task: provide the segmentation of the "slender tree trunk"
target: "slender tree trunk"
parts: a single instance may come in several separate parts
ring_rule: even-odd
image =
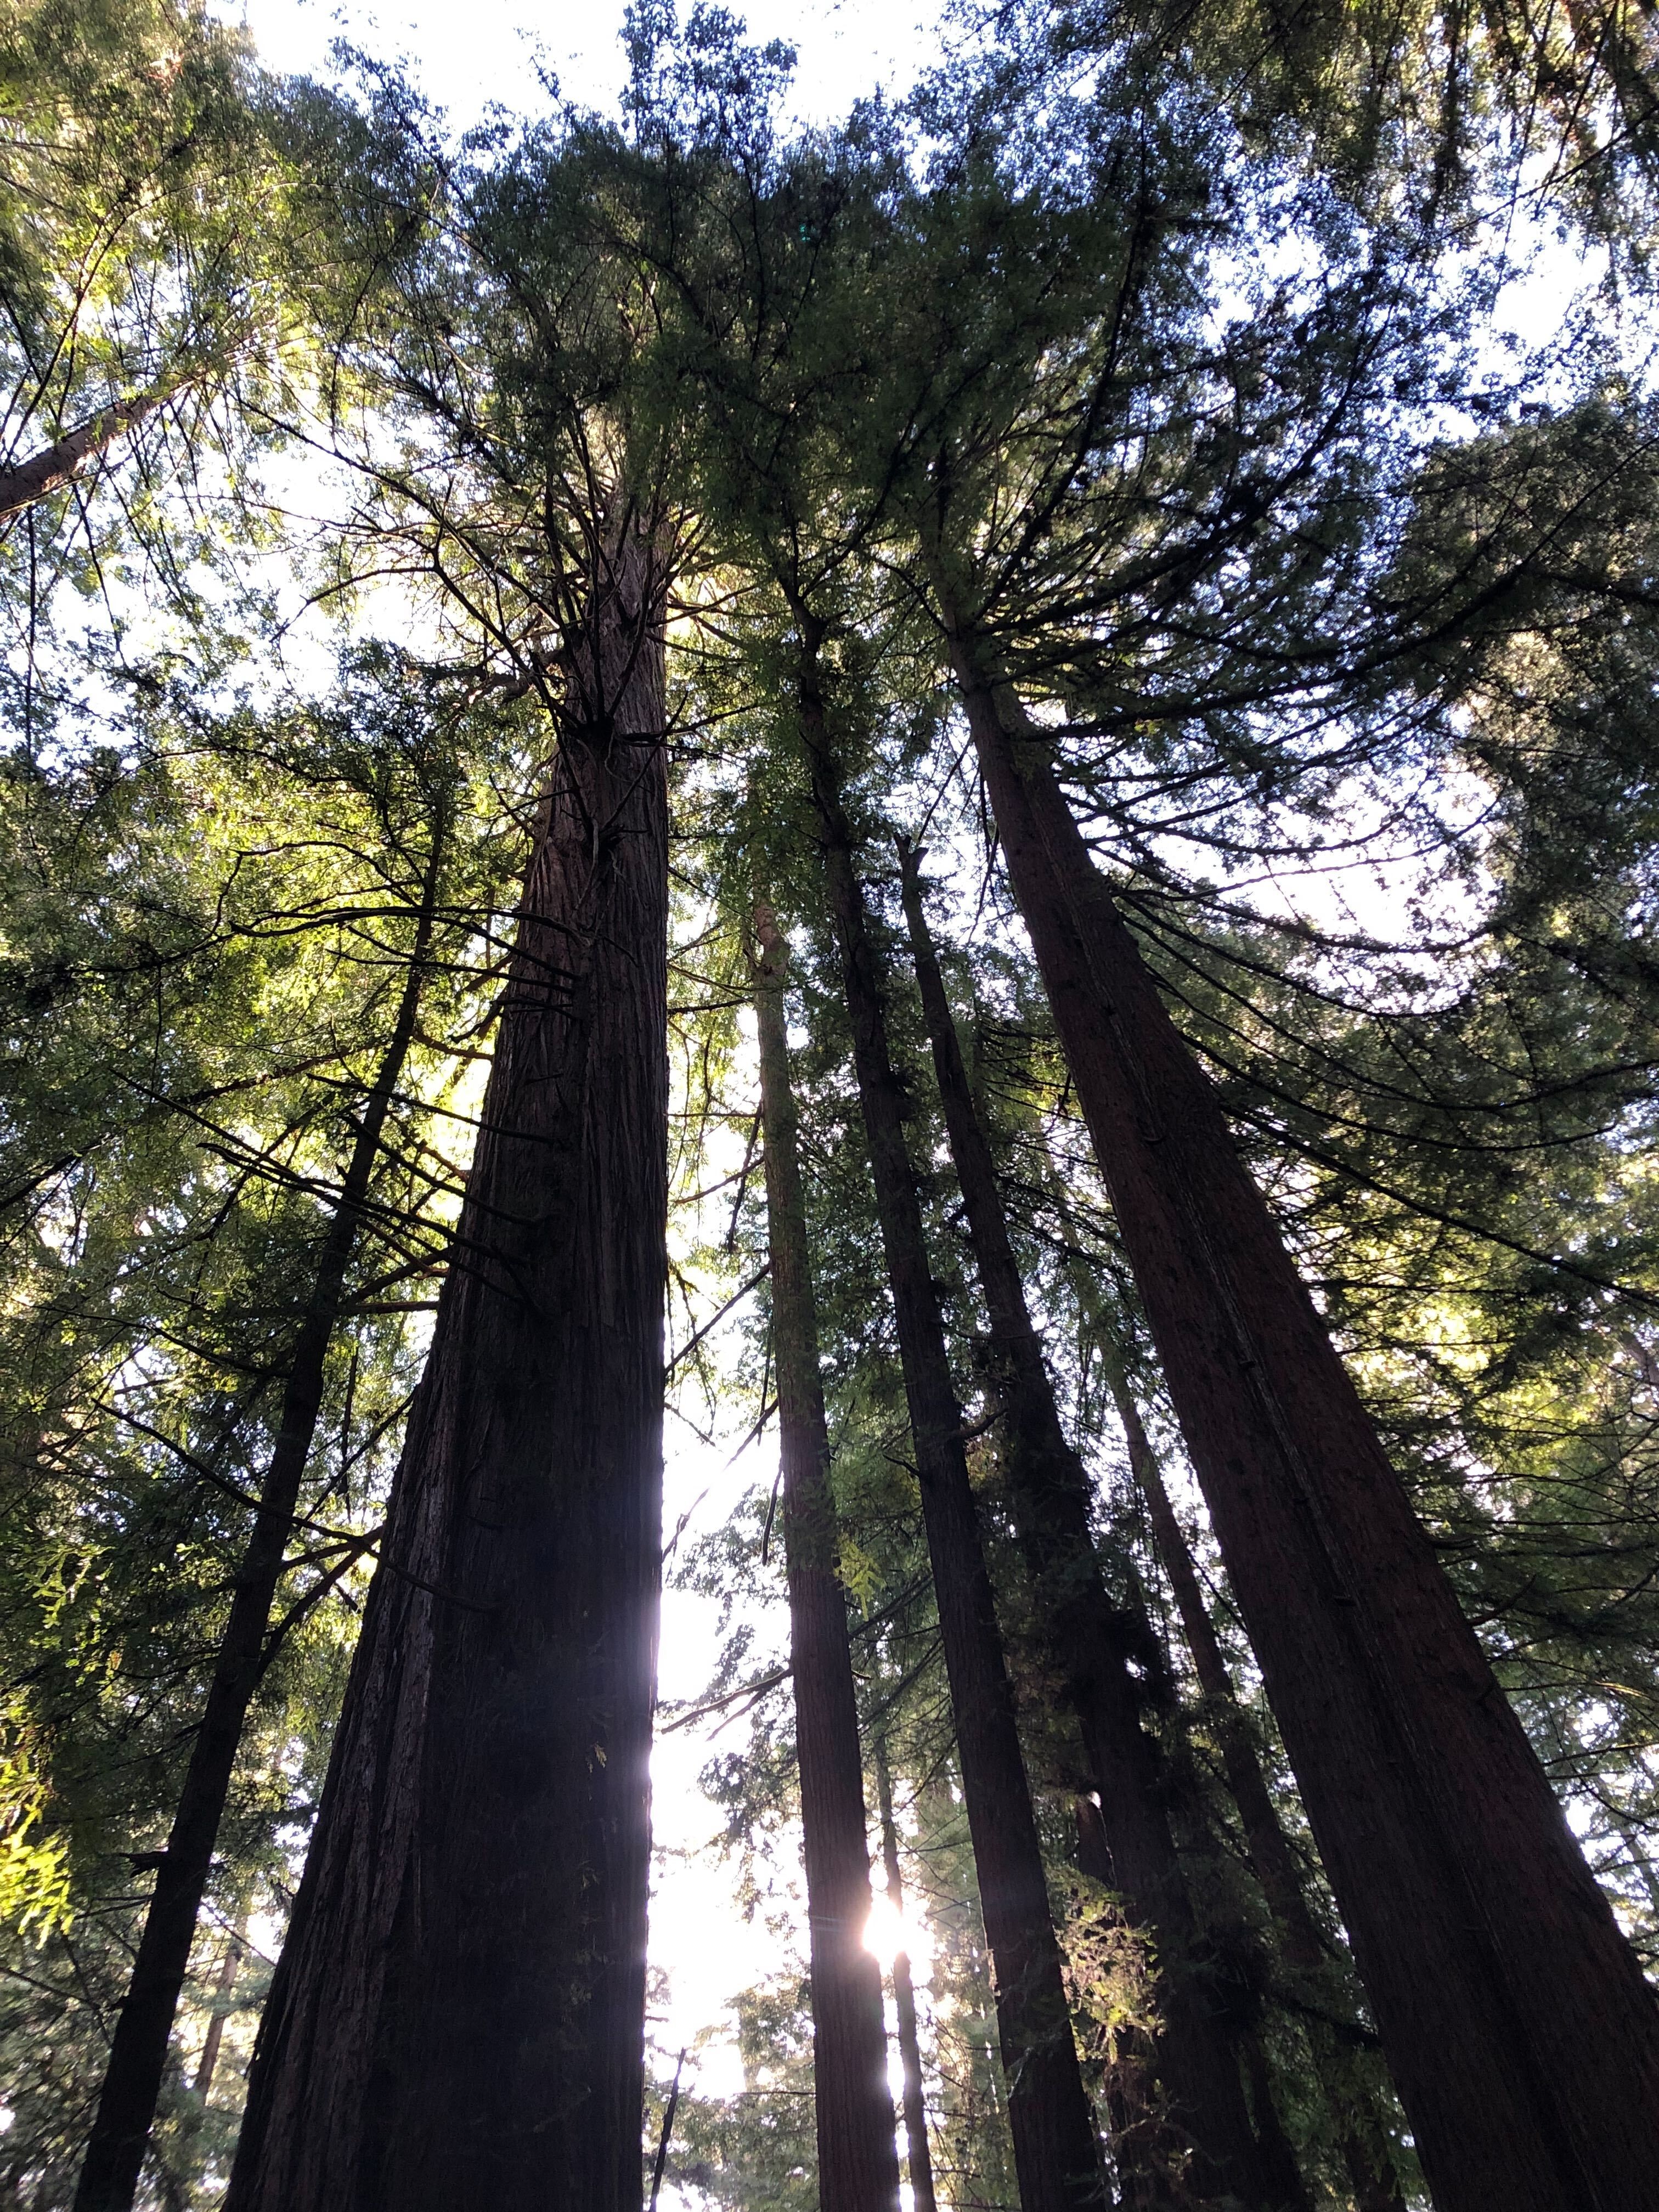
[[[23,463],[0,469],[0,523],[7,520],[68,484],[89,462],[100,458],[121,437],[133,430],[185,387],[170,385],[131,399],[117,402],[92,416]]]
[[[1147,1504],[1155,1546],[1171,1585],[1230,1789],[1239,1812],[1250,1860],[1277,1926],[1284,1959],[1317,1990],[1329,1985],[1330,1952],[1310,1907],[1291,1844],[1283,1829],[1233,1686],[1194,1563],[1164,1482],[1160,1464],[1121,1365],[1110,1347],[1102,1347],[1109,1382],[1126,1435],[1131,1465]],[[1356,2119],[1354,2106],[1363,2101],[1347,2080],[1329,2030],[1311,2021],[1308,2030],[1316,2064],[1337,2126],[1340,2147],[1354,2186],[1358,2212],[1404,2212],[1404,2205],[1374,2113]]]
[[[225,1953],[215,1985],[214,2000],[192,2087],[196,2096],[206,2103],[216,2069],[229,1999],[234,1992],[248,1917],[246,1909],[239,1916],[234,1928],[229,1931]]]
[[[167,1843],[157,1875],[127,1993],[121,2006],[74,2203],[76,2212],[127,2212],[133,2200],[165,2072],[168,2045],[247,1711],[263,1670],[270,1619],[322,1399],[326,1358],[340,1305],[343,1286],[392,1101],[412,1041],[434,920],[443,837],[435,827],[408,971],[392,1032],[362,1112],[339,1203],[323,1243],[287,1380],[276,1440],[240,1571]]]
[[[756,907],[754,969],[764,1132],[774,1361],[780,1417],[783,1517],[811,1948],[816,2112],[821,2198],[827,2212],[896,2212],[898,2178],[879,1966],[864,1942],[872,1903],[857,1707],[839,1556],[805,1208],[797,1147],[797,1115],[789,1070],[784,1001],[787,951],[767,907]]]
[[[1060,792],[1044,745],[966,629],[953,624],[952,654],[1009,867],[1173,1399],[1437,2205],[1451,2212],[1624,2212],[1659,2197],[1659,2009],[1575,1841],[1228,1131],[1212,1088],[1169,1017]]]
[[[902,1947],[896,1950],[891,1968],[902,2081],[902,2112],[906,2140],[907,2171],[913,2197],[913,2212],[938,2212],[924,2094],[914,1984],[908,1952]],[[902,1913],[903,1884],[893,1803],[890,1770],[884,1738],[878,1732],[872,1737],[888,1902],[896,1916]]]
[[[879,982],[819,690],[819,632],[809,629],[803,649],[799,702],[853,1036],[854,1064],[897,1326],[908,1411],[982,1908],[995,1978],[1000,2042],[1023,2212],[1063,2212],[1105,2201],[1095,2124],[1073,2041],[1039,1842],[976,1514],[919,1200],[903,1135],[905,1102],[889,1054]]]
[[[1050,1655],[1079,1723],[1097,1790],[1111,1875],[1129,1923],[1155,1938],[1164,2027],[1149,2055],[1177,2134],[1193,2147],[1186,2190],[1198,2199],[1233,2197],[1254,2205],[1281,2205],[1285,2198],[1264,2168],[1252,2130],[1235,2050],[1199,1961],[1200,1932],[1170,1824],[1158,1750],[1139,1723],[1139,1697],[1129,1667],[1123,1626],[1105,1585],[1092,1539],[1089,1478],[1064,1434],[1009,1235],[991,1151],[976,1109],[923,907],[919,852],[900,840],[902,896],[915,971],[948,1134],[989,1322],[991,1366],[1014,1517],[1036,1580],[1038,1613]]]
[[[263,2020],[228,2212],[544,2212],[551,2201],[592,2212],[638,2212],[641,2198],[649,1754],[659,1575],[666,1152],[666,781],[661,583],[643,535],[611,526],[597,552],[584,628],[567,640],[567,695],[544,830],[532,860],[472,1169],[292,1927]]]

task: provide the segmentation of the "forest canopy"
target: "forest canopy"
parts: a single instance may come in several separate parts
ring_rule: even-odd
[[[716,6],[633,0],[609,112],[539,77],[465,131],[383,56],[286,77],[197,0],[11,0],[0,9],[0,2202],[25,2209],[949,2212],[1632,2212],[1659,2155],[1659,426],[1649,244],[1659,161],[1653,13],[1623,0],[1563,10],[959,1],[917,83],[800,121],[792,51]]]

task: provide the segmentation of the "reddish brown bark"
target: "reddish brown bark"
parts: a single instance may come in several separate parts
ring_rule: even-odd
[[[363,1106],[337,1208],[322,1244],[307,1309],[299,1332],[284,1390],[277,1437],[242,1561],[166,1848],[161,1856],[128,1990],[121,2004],[76,2197],[74,2212],[130,2212],[163,2081],[168,2045],[242,1732],[264,1662],[266,1636],[323,1395],[325,1364],[349,1261],[394,1091],[412,1042],[434,927],[443,836],[436,827],[409,966],[392,1034]]]
[[[1436,2200],[1443,2212],[1617,2212],[1654,2202],[1659,2139],[1659,2009],[1578,1848],[1228,1132],[1212,1088],[1170,1018],[1059,788],[1046,748],[963,625],[953,625],[952,652],[1007,862],[1176,1408]]]
[[[1284,1959],[1316,1990],[1328,1980],[1329,1952],[1306,1898],[1291,1844],[1281,1825],[1205,1601],[1196,1570],[1163,1480],[1162,1469],[1121,1366],[1109,1350],[1104,1354],[1110,1385],[1124,1429],[1133,1469],[1147,1503],[1154,1543],[1170,1581],[1255,1874],[1276,1923]],[[1374,2114],[1353,2110],[1362,2101],[1347,2081],[1328,2028],[1316,2020],[1308,2024],[1313,2055],[1338,2130],[1340,2147],[1354,2186],[1357,2212],[1404,2212],[1404,2203]]]
[[[902,2111],[906,2142],[908,2177],[913,2195],[913,2212],[938,2212],[923,2087],[918,2022],[912,1973],[908,1951],[902,1948],[895,1951],[891,1971],[902,2081]],[[896,1916],[903,1913],[903,1881],[892,1797],[890,1771],[884,1741],[878,1732],[873,1741],[887,1899]]]
[[[864,1942],[872,1902],[857,1706],[839,1555],[805,1200],[797,1151],[797,1115],[789,1071],[784,1003],[787,951],[767,907],[756,907],[755,1000],[759,1042],[772,1310],[772,1344],[780,1421],[784,1547],[790,1601],[791,1647],[810,1937],[818,2179],[823,2203],[838,2212],[895,2212],[898,2178],[879,1967]]]
[[[1000,1411],[1005,1468],[1016,1525],[1034,1574],[1037,1614],[1052,1664],[1079,1723],[1098,1796],[1110,1887],[1119,1894],[1128,1923],[1155,1938],[1164,2027],[1147,2056],[1166,2096],[1165,2118],[1191,2149],[1186,2190],[1194,2198],[1234,2197],[1251,2205],[1284,2204],[1285,2192],[1264,2164],[1252,2130],[1236,2053],[1201,1967],[1200,1932],[1170,1824],[1158,1750],[1139,1724],[1139,1696],[1129,1667],[1126,1631],[1107,1589],[1092,1538],[1088,1475],[1063,1431],[1009,1234],[989,1144],[978,1115],[923,907],[918,852],[900,841],[902,895],[915,973],[949,1139],[989,1324],[991,1381]],[[1167,2148],[1137,2128],[1119,2155],[1149,2160],[1149,2179],[1170,2162]]]
[[[1036,1828],[977,1518],[917,1191],[903,1136],[905,1101],[888,1051],[882,993],[818,686],[817,634],[809,631],[802,658],[799,704],[852,1032],[854,1063],[894,1309],[969,1828],[993,1968],[1010,2121],[1024,2212],[1067,2212],[1107,2201],[1095,2126],[1073,2041]]]
[[[666,799],[661,592],[647,544],[630,530],[600,549],[582,630],[567,640],[567,693],[545,826],[530,867],[475,1158],[295,1913],[260,2032],[228,2212],[544,2212],[550,2200],[598,2212],[638,2212],[642,2185],[643,2007],[649,1838],[648,1770],[659,1557],[666,1154]]]

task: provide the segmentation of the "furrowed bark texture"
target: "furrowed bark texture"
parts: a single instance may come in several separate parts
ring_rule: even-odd
[[[1023,2212],[1067,2212],[1107,2200],[1094,2123],[1073,2038],[1039,1843],[971,1487],[918,1195],[902,1132],[906,1103],[889,1054],[880,986],[818,686],[817,655],[811,636],[803,656],[799,703],[850,1020],[856,1073],[894,1308],[971,1838],[995,1982],[1000,2038]]]
[[[638,2212],[641,2197],[642,2041],[649,1834],[648,1770],[659,1568],[666,1153],[666,800],[661,606],[648,547],[631,531],[596,568],[583,632],[568,641],[568,695],[544,831],[531,863],[473,1166],[293,1925],[263,2021],[228,2212]]]
[[[1169,1016],[1064,799],[1039,735],[959,624],[952,653],[1006,860],[1176,1410],[1439,2212],[1624,2212],[1659,2200],[1659,2009],[1581,1853],[1228,1131],[1212,1090]]]
[[[895,1953],[892,1971],[897,2039],[901,2059],[908,2177],[913,2194],[913,2212],[938,2212],[924,2096],[915,1990],[908,1953],[901,1948]],[[903,1887],[896,1826],[894,1815],[890,1773],[884,1739],[878,1733],[873,1739],[887,1898],[895,1913],[902,1915]]]
[[[872,1902],[856,1698],[839,1555],[805,1200],[797,1148],[797,1115],[789,1071],[784,998],[787,952],[769,908],[756,908],[755,1001],[759,1039],[772,1311],[772,1345],[779,1407],[784,1533],[810,1936],[817,2134],[821,2200],[835,2212],[896,2212],[898,2177],[879,1966],[864,1942]]]
[[[436,830],[406,978],[391,1038],[362,1109],[337,1208],[325,1236],[284,1389],[277,1437],[243,1559],[127,1992],[121,2006],[74,2203],[76,2212],[130,2212],[163,2081],[168,2045],[246,1715],[264,1666],[266,1636],[323,1395],[326,1358],[340,1305],[343,1285],[392,1097],[412,1041],[434,926],[442,841]]]
[[[900,841],[902,896],[915,972],[947,1132],[988,1319],[993,1386],[1001,1419],[1004,1462],[1019,1535],[1033,1571],[1040,1624],[1068,1702],[1078,1718],[1095,1781],[1111,1869],[1107,1884],[1119,1894],[1128,1922],[1155,1937],[1164,2027],[1149,2055],[1176,2130],[1193,2151],[1184,2181],[1188,2194],[1200,2199],[1234,2197],[1257,2207],[1283,2203],[1258,2153],[1235,2054],[1213,1991],[1206,1989],[1199,1956],[1200,1936],[1167,1813],[1158,1752],[1139,1723],[1139,1700],[1119,1617],[1104,1583],[1091,1534],[1089,1478],[1062,1428],[1012,1248],[989,1145],[978,1115],[923,906],[919,851]],[[1135,2130],[1122,2146],[1119,2164],[1148,2152],[1153,2167],[1168,2161]]]
[[[1133,1469],[1147,1504],[1155,1546],[1170,1583],[1253,1866],[1279,1930],[1285,1961],[1327,2002],[1331,2002],[1329,1949],[1308,1904],[1291,1845],[1282,1826],[1203,1596],[1197,1571],[1165,1487],[1159,1461],[1120,1366],[1109,1349],[1105,1356],[1110,1385],[1124,1429]],[[1316,2066],[1338,2129],[1340,2148],[1354,2187],[1357,2212],[1406,2212],[1380,2124],[1351,2077],[1330,2028],[1311,2019],[1306,2026]]]

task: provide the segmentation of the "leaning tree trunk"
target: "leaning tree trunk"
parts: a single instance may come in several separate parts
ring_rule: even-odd
[[[819,2194],[834,2212],[896,2212],[898,2177],[879,1966],[864,1941],[872,1901],[857,1705],[839,1554],[805,1201],[797,1149],[797,1115],[789,1070],[784,1002],[787,950],[768,908],[756,907],[755,1000],[758,1028],[771,1288],[773,1357],[779,1408],[785,1547],[810,1939]]]
[[[1330,1954],[1306,1898],[1291,1844],[1282,1826],[1203,1596],[1196,1569],[1164,1485],[1161,1468],[1119,1358],[1109,1346],[1102,1346],[1108,1379],[1124,1431],[1133,1471],[1146,1501],[1155,1547],[1170,1584],[1231,1794],[1238,1810],[1249,1859],[1276,1924],[1284,1960],[1318,1996],[1329,1996]],[[1306,2023],[1310,2044],[1353,2186],[1357,2212],[1406,2212],[1380,2124],[1351,2079],[1329,2022],[1311,2017]]]
[[[661,592],[649,544],[634,529],[611,532],[592,582],[584,630],[567,641],[568,691],[544,830],[532,860],[473,1165],[291,1931],[261,2027],[228,2212],[542,2212],[553,2201],[594,2212],[636,2212],[641,2200],[649,1753],[659,1570],[666,1155],[666,792]]]
[[[1121,1897],[1127,1922],[1154,1939],[1161,2027],[1150,2057],[1177,2136],[1192,2148],[1183,2188],[1194,2199],[1231,2197],[1254,2206],[1279,2205],[1253,2135],[1237,2060],[1220,2017],[1218,1993],[1205,1988],[1199,1928],[1169,1820],[1158,1752],[1139,1723],[1139,1703],[1121,1620],[1105,1585],[1093,1539],[1089,1478],[1063,1431],[1006,1224],[991,1150],[977,1113],[923,906],[918,849],[900,840],[902,890],[915,968],[950,1144],[988,1320],[991,1374],[1014,1519],[1034,1575],[1040,1629],[1082,1734],[1093,1774],[1111,1866],[1109,1885]],[[1121,2155],[1151,2160],[1150,2182],[1167,2154],[1133,2131]]]
[[[70,483],[89,463],[100,459],[119,439],[135,430],[161,407],[182,394],[186,386],[183,380],[115,403],[84,421],[24,462],[0,469],[0,524],[30,507]]]
[[[895,1952],[891,1968],[897,2041],[901,2062],[908,2177],[912,2194],[912,2212],[938,2212],[925,2100],[914,1983],[908,1951],[901,1945]],[[873,1741],[887,1899],[896,1916],[902,1914],[903,1888],[897,1829],[893,1808],[890,1768],[884,1736],[877,1731]]]
[[[904,1098],[889,1054],[881,992],[819,688],[819,632],[809,631],[802,653],[799,705],[853,1036],[854,1065],[887,1263],[969,1826],[996,1989],[999,2032],[1023,2212],[1071,2212],[1107,2200],[1095,2125],[1073,2040],[1040,1846],[972,1491],[919,1199],[903,1135]]]
[[[1659,2008],[1581,1852],[1229,1133],[1212,1089],[1169,1016],[1061,793],[1040,733],[947,605],[952,655],[1007,863],[1175,1405],[1437,2203],[1455,2212],[1618,2212],[1653,2201],[1659,2148]]]
[[[267,1632],[322,1400],[326,1358],[341,1304],[342,1291],[391,1103],[411,1044],[433,934],[443,839],[436,823],[406,978],[391,1038],[363,1106],[339,1203],[324,1240],[285,1386],[277,1437],[241,1565],[167,1842],[157,1874],[129,1987],[120,2008],[74,2204],[76,2212],[128,2212],[133,2201],[165,2072],[168,2045],[246,1717],[264,1666]]]

